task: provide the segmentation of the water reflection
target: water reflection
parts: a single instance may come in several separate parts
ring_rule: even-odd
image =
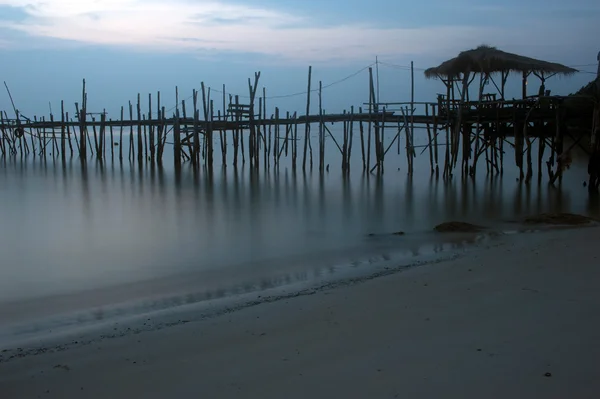
[[[576,158],[560,186],[552,187],[542,183],[526,184],[515,179],[516,171],[505,165],[504,179],[499,176],[444,180],[430,176],[426,158],[416,159],[414,176],[408,176],[403,168],[387,166],[384,176],[361,174],[361,163],[352,166],[349,176],[333,168],[323,175],[314,170],[293,169],[282,162],[281,167],[258,171],[247,166],[215,168],[212,174],[203,167],[197,170],[186,164],[176,170],[169,161],[162,166],[127,161],[82,163],[75,159],[58,162],[40,157],[25,161],[12,157],[0,159],[0,221],[0,246],[4,264],[0,271],[0,305],[45,298],[67,295],[79,295],[72,306],[103,306],[160,294],[166,297],[179,297],[182,304],[197,295],[215,296],[273,286],[301,280],[297,276],[309,279],[343,270],[343,266],[367,257],[377,262],[441,251],[463,243],[436,242],[419,234],[444,221],[457,220],[492,225],[497,222],[548,211],[564,211],[599,216],[598,196],[590,196],[581,183],[585,178],[587,163]],[[108,287],[128,287],[119,295],[99,295]],[[385,236],[398,231],[410,233],[403,237]],[[402,157],[391,158],[386,163],[402,162]],[[6,315],[0,311],[0,324]]]
[[[80,327],[90,322],[108,320],[118,317],[145,314],[179,307],[184,304],[191,305],[217,299],[231,298],[243,294],[257,294],[246,300],[261,302],[267,296],[285,295],[286,291],[271,291],[265,295],[264,291],[295,285],[300,290],[310,287],[321,287],[340,278],[362,276],[368,273],[387,272],[391,270],[401,270],[414,264],[413,258],[464,248],[468,245],[487,237],[474,235],[465,237],[453,237],[449,239],[437,239],[427,242],[416,240],[409,241],[400,251],[390,248],[364,256],[359,256],[350,261],[342,262],[331,259],[316,265],[297,265],[290,270],[276,271],[268,275],[256,276],[242,272],[239,281],[229,282],[224,279],[212,279],[211,284],[203,284],[204,278],[196,273],[191,273],[180,277],[180,280],[193,281],[197,284],[184,284],[180,281],[171,281],[179,286],[180,292],[156,291],[157,282],[146,283],[147,298],[132,300],[122,304],[103,303],[103,297],[115,296],[121,298],[126,298],[131,287],[127,285],[101,289],[94,292],[95,299],[87,300],[91,308],[80,312],[71,305],[81,299],[82,295],[77,293],[65,297],[45,299],[44,304],[39,301],[32,301],[13,304],[12,317],[8,317],[7,304],[0,304],[0,317],[10,323],[9,329],[13,334],[20,335],[76,326]],[[34,322],[22,323],[27,314],[36,316]],[[47,317],[49,308],[58,315]],[[193,285],[206,286],[201,289],[194,289]]]

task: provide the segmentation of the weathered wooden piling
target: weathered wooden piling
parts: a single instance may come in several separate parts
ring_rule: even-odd
[[[291,166],[295,171],[298,161],[298,129],[304,129],[302,164],[303,170],[313,165],[311,127],[318,127],[318,167],[320,174],[329,171],[327,151],[340,151],[341,168],[345,176],[351,170],[355,123],[360,133],[361,161],[365,172],[384,173],[389,151],[394,147],[406,156],[407,174],[414,174],[415,148],[423,148],[421,154],[427,152],[429,173],[438,175],[443,167],[443,178],[451,178],[455,167],[459,167],[462,173],[475,175],[479,164],[484,159],[487,174],[504,173],[505,144],[514,147],[516,164],[522,180],[529,183],[533,173],[533,144],[538,144],[537,160],[538,182],[542,179],[543,160],[549,147],[549,171],[564,148],[567,117],[581,117],[574,111],[564,112],[563,97],[543,97],[507,101],[504,97],[504,85],[509,74],[502,72],[500,88],[489,75],[480,74],[478,99],[470,102],[468,88],[476,74],[464,74],[443,79],[447,93],[439,95],[437,101],[428,103],[415,103],[414,66],[411,62],[411,83],[410,102],[389,104],[379,102],[379,73],[376,85],[372,68],[368,68],[369,99],[367,113],[360,107],[357,114],[353,105],[339,114],[327,114],[323,106],[324,85],[320,80],[317,91],[312,89],[312,66],[308,71],[305,115],[282,110],[274,105],[274,112],[267,112],[266,88],[257,96],[260,72],[255,73],[254,80],[248,78],[249,102],[241,105],[239,95],[227,94],[223,84],[216,114],[211,88],[201,82],[202,110],[198,101],[200,91],[192,90],[192,111],[188,113],[186,99],[179,99],[179,88],[175,88],[175,112],[170,116],[161,102],[161,93],[157,92],[155,104],[150,93],[146,109],[138,92],[135,113],[133,103],[129,101],[129,119],[125,118],[125,108],[121,107],[120,118],[109,118],[106,110],[89,112],[85,79],[82,86],[81,103],[75,103],[76,116],[72,120],[61,101],[60,117],[56,116],[26,118],[13,106],[15,118],[10,119],[5,111],[0,113],[0,151],[3,156],[26,155],[60,157],[65,163],[68,145],[71,156],[78,155],[83,163],[91,157],[102,161],[109,157],[123,159],[123,152],[129,150],[129,160],[162,164],[165,145],[173,146],[174,163],[178,167],[189,161],[195,170],[202,165],[210,172],[214,164],[214,132],[218,132],[220,159],[223,166],[230,162],[235,166],[245,163],[247,154],[252,169],[280,167],[285,159],[291,158]],[[501,100],[482,91],[489,78],[500,92]],[[311,112],[311,96],[314,91],[318,93],[318,112]],[[424,145],[415,145],[417,129],[423,132]],[[562,170],[549,174],[551,183],[560,178]],[[233,148],[233,158],[228,150],[228,134]],[[455,99],[455,90],[461,86],[460,99]],[[549,135],[549,126],[557,126]],[[71,137],[75,139],[76,149],[72,146]],[[338,130],[329,126],[338,123]],[[524,160],[525,154],[527,165],[526,175]],[[110,151],[106,148],[109,139]]]

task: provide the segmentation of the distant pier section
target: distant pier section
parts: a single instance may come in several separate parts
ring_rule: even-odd
[[[234,166],[248,162],[252,168],[279,166],[282,157],[289,158],[292,168],[317,168],[323,173],[325,169],[326,142],[330,151],[340,151],[342,170],[349,171],[351,156],[360,157],[364,172],[383,173],[389,150],[406,157],[408,173],[413,173],[413,159],[427,151],[431,173],[449,179],[457,172],[474,177],[479,164],[483,164],[488,174],[503,174],[506,151],[511,150],[522,179],[529,182],[533,175],[533,150],[536,143],[538,180],[542,180],[545,169],[551,184],[562,175],[564,154],[577,145],[590,154],[599,151],[600,128],[599,87],[594,82],[574,96],[554,96],[546,86],[547,80],[557,75],[571,75],[578,71],[570,67],[505,52],[492,47],[480,46],[425,71],[425,77],[442,81],[444,90],[431,102],[414,102],[414,69],[411,64],[411,101],[382,103],[377,101],[372,67],[368,72],[369,100],[358,106],[352,106],[341,114],[327,114],[322,107],[322,82],[315,89],[312,79],[312,66],[308,71],[306,111],[303,116],[276,108],[268,113],[265,90],[257,94],[260,72],[248,81],[248,95],[242,103],[239,96],[227,95],[224,86],[220,98],[213,98],[211,91],[202,84],[200,90],[192,92],[191,102],[177,98],[173,113],[162,105],[160,92],[143,100],[138,93],[137,103],[122,107],[119,119],[108,119],[106,112],[90,112],[87,106],[87,93],[84,79],[81,100],[70,115],[62,102],[60,113],[29,119],[20,114],[14,103],[12,110],[0,112],[0,151],[3,156],[30,156],[63,159],[76,157],[82,161],[115,159],[162,164],[164,151],[172,151],[176,168],[185,163],[213,170],[216,155],[221,158],[221,164]],[[517,74],[521,80],[522,94],[520,99],[506,99],[505,88],[509,76]],[[415,132],[428,136],[426,145],[414,145]],[[312,95],[317,92],[318,112],[310,115]],[[529,94],[533,82],[539,82],[539,90]],[[342,128],[333,130],[332,124]]]

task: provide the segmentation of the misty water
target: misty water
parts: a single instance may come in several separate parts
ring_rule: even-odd
[[[353,268],[367,274],[379,264],[404,261],[462,247],[462,239],[448,239],[431,231],[435,225],[452,219],[493,226],[528,215],[554,210],[598,216],[598,197],[590,196],[582,181],[587,179],[587,159],[574,148],[573,163],[560,184],[550,188],[545,174],[542,183],[537,183],[537,170],[530,185],[519,181],[512,151],[506,152],[504,177],[486,177],[485,165],[480,164],[477,177],[464,179],[457,175],[449,182],[430,176],[428,152],[418,148],[413,178],[408,176],[404,148],[399,156],[395,146],[387,153],[384,176],[363,174],[359,145],[355,143],[350,174],[345,177],[341,170],[341,157],[332,140],[327,141],[329,171],[320,175],[315,152],[314,169],[292,171],[290,159],[282,159],[281,167],[251,171],[249,164],[232,167],[232,148],[226,169],[219,164],[220,154],[215,154],[216,164],[212,175],[203,169],[196,173],[186,164],[178,174],[173,167],[172,148],[167,146],[163,168],[127,161],[111,160],[110,152],[104,165],[91,159],[84,167],[76,157],[70,160],[13,157],[0,159],[0,256],[0,339],[25,331],[44,333],[44,325],[30,331],[23,327],[51,318],[58,329],[62,316],[66,326],[69,314],[79,313],[77,321],[86,322],[112,317],[108,309],[121,306],[114,316],[166,308],[317,279],[327,275],[342,275]],[[399,231],[407,233],[403,237],[391,234]]]

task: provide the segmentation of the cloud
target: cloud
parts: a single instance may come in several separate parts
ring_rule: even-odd
[[[276,9],[270,9],[219,0],[172,0],[168,2],[152,0],[0,0],[0,6],[9,6],[26,13],[25,19],[0,21],[0,27],[32,36],[92,45],[117,46],[142,50],[201,54],[206,51],[213,53],[217,51],[261,54],[287,60],[306,62],[359,60],[372,59],[375,55],[394,57],[402,54],[419,55],[452,54],[461,49],[484,42],[497,43],[522,43],[524,31],[494,27],[444,26],[408,29],[398,28],[381,28],[371,24],[335,24],[327,26],[316,26],[313,18]],[[530,44],[545,43],[552,27],[548,26],[527,37]],[[19,43],[20,47],[29,43]]]

